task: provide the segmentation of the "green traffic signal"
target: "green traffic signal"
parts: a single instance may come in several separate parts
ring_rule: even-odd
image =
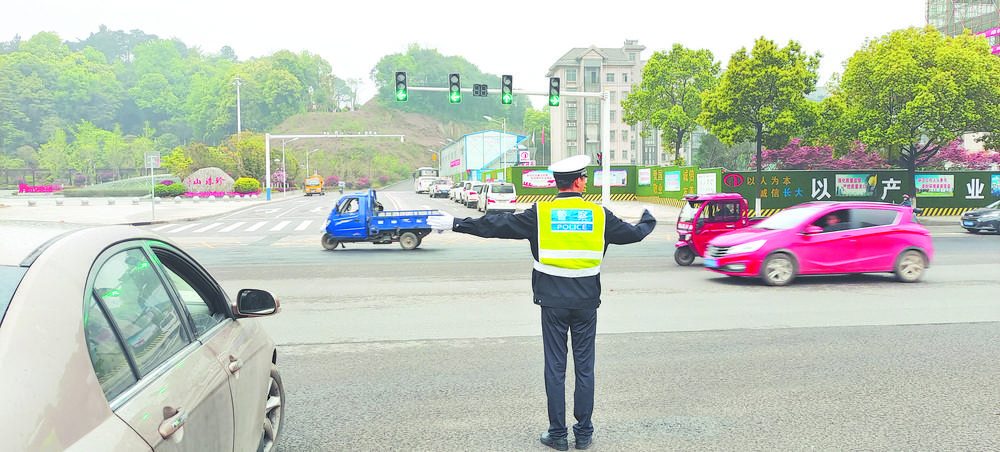
[[[512,91],[512,75],[502,75],[501,94],[501,103],[506,105],[512,103],[513,96]]]
[[[559,102],[560,92],[560,77],[550,77],[549,98],[549,106],[558,106],[560,101]]]
[[[402,71],[396,71],[395,74],[395,95],[396,101],[406,101],[408,97],[407,86],[407,79],[406,72]]]
[[[457,73],[450,73],[449,76],[449,99],[450,103],[461,103],[461,86],[460,75]]]

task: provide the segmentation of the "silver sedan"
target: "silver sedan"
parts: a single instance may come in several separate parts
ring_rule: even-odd
[[[91,450],[114,451],[161,450],[237,451],[274,449],[282,429],[284,389],[276,366],[276,346],[252,317],[274,315],[280,306],[269,292],[253,289],[240,290],[233,303],[203,267],[169,240],[130,226],[84,227],[57,223],[0,221],[0,385],[6,389],[0,434],[7,450]]]

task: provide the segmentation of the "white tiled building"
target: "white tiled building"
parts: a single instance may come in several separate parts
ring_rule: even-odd
[[[659,145],[659,133],[654,130],[646,140],[640,135],[641,125],[630,126],[622,120],[621,101],[640,83],[644,64],[641,53],[646,48],[634,40],[626,40],[621,48],[573,48],[554,63],[548,71],[547,77],[561,77],[561,99],[559,107],[550,107],[551,147],[551,162],[573,155],[586,154],[595,158],[600,149],[600,137],[601,127],[609,127],[610,145],[607,157],[612,164],[658,165],[663,163],[666,156]],[[609,91],[610,111],[610,124],[601,124],[600,99],[572,97],[571,92],[602,92],[606,87]]]

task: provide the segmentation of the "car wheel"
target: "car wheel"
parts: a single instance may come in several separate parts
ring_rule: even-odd
[[[267,389],[262,437],[258,448],[258,452],[269,452],[274,451],[279,440],[283,425],[285,392],[280,374],[277,368],[272,364],[270,372],[269,384]]]
[[[322,246],[327,250],[333,250],[341,243],[328,233],[324,233],[321,240]]]
[[[765,259],[761,267],[761,272],[760,276],[767,285],[776,286],[783,286],[792,282],[796,275],[795,263],[789,255],[782,253],[777,253],[769,256]]]
[[[411,250],[416,248],[419,246],[420,242],[419,238],[414,233],[410,232],[404,232],[400,237],[399,243],[401,247],[405,250]]]
[[[918,281],[921,277],[926,267],[926,262],[922,253],[913,249],[902,252],[897,259],[894,270],[895,276],[898,281],[910,283]]]
[[[695,254],[688,245],[683,247],[679,247],[675,249],[674,258],[676,263],[681,266],[687,266],[692,264],[695,258]]]

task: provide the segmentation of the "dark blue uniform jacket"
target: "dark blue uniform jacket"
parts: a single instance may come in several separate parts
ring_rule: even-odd
[[[533,299],[536,304],[548,307],[574,309],[596,309],[600,304],[601,284],[599,275],[577,278],[556,277],[533,269],[532,274]],[[538,261],[538,233],[537,204],[520,213],[488,215],[478,218],[456,219],[453,230],[485,238],[528,239],[534,260]],[[657,220],[645,210],[637,225],[632,225],[621,220],[605,208],[605,253],[609,244],[627,244],[642,241],[654,228]],[[556,198],[581,197],[581,193],[569,192],[560,192]]]

